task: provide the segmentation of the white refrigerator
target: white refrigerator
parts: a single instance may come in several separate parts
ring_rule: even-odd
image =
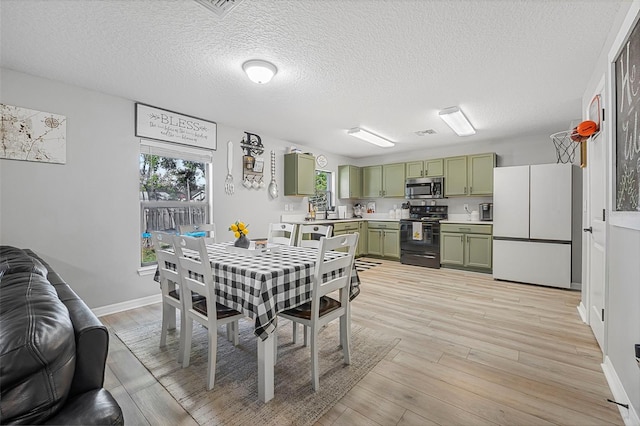
[[[579,167],[569,164],[545,164],[494,168],[493,226],[493,278],[497,279],[564,288],[578,287],[581,280],[581,175]]]

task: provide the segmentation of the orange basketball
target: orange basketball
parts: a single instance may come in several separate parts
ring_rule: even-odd
[[[588,137],[595,133],[598,129],[597,130],[597,125],[594,121],[588,120],[580,123],[577,127],[577,131],[580,136]]]
[[[570,135],[570,138],[575,142],[583,142],[587,140],[589,138],[580,135],[577,130],[577,126],[576,128],[575,126]]]

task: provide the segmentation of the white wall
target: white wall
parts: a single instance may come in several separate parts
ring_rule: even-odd
[[[140,249],[138,169],[139,141],[134,135],[134,101],[116,97],[0,68],[1,103],[65,115],[67,119],[67,161],[65,165],[6,160],[0,160],[0,243],[34,250],[53,266],[92,309],[159,294],[159,286],[152,281],[152,276],[139,276]],[[268,151],[274,149],[277,155],[276,177],[281,195],[273,201],[268,197],[266,188],[260,191],[246,189],[241,184],[241,153],[238,147],[246,129],[235,129],[218,124],[218,149],[214,155],[214,205],[213,214],[221,239],[232,239],[231,234],[225,230],[232,221],[242,220],[250,224],[251,236],[266,236],[267,223],[278,221],[286,203],[295,205],[298,210],[303,211],[303,198],[283,197],[283,155],[288,143],[261,135],[266,151],[265,178],[271,179]],[[236,142],[234,173],[236,192],[232,197],[224,193],[227,139]],[[349,161],[329,153],[315,151],[315,155],[324,154],[328,157],[328,169],[337,172],[337,166]],[[198,116],[207,117],[206,112],[199,112]]]
[[[640,344],[640,261],[640,231],[609,225],[607,227],[608,238],[607,253],[608,274],[605,301],[606,320],[605,325],[605,342],[604,355],[608,357],[622,386],[628,400],[621,400],[621,393],[615,394],[621,389],[614,389],[614,395],[619,402],[629,403],[636,415],[640,414],[640,370],[636,364],[634,356],[634,344]],[[582,103],[585,110],[589,104],[600,80],[607,71],[609,66],[608,56],[618,33],[630,24],[640,9],[640,0],[634,0],[618,16],[604,45],[596,67],[593,71],[589,84],[585,90]],[[613,94],[607,91],[605,99],[613,99]],[[609,169],[611,169],[613,159],[609,158]],[[611,182],[607,191],[612,191]],[[605,117],[611,117],[612,113],[607,113]],[[583,294],[583,304],[587,295]],[[610,213],[612,205],[607,209]]]

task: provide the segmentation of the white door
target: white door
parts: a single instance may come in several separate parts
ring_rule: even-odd
[[[493,222],[493,237],[499,237],[522,238],[529,238],[529,166],[513,166],[511,167],[500,167],[494,168]]]
[[[606,207],[606,151],[607,139],[606,122],[602,122],[598,136],[590,138],[587,143],[586,191],[585,204],[586,215],[583,227],[592,231],[583,232],[583,242],[586,246],[586,268],[582,269],[586,273],[588,321],[601,348],[604,352],[605,331],[604,322],[605,296],[606,224],[604,215]],[[604,95],[603,85],[598,90]],[[600,105],[605,105],[603,96]]]

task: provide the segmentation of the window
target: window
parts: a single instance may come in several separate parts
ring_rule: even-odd
[[[139,159],[140,222],[141,236],[141,266],[147,266],[156,263],[150,232],[155,231],[177,232],[180,225],[210,223],[211,202],[209,192],[211,187],[210,174],[212,158],[210,151],[173,145],[152,141],[142,141]]]
[[[311,203],[316,207],[318,211],[328,211],[333,210],[334,206],[333,193],[334,193],[333,188],[334,185],[333,172],[320,170],[315,170],[316,175],[315,186],[316,191],[315,195],[309,197]]]

